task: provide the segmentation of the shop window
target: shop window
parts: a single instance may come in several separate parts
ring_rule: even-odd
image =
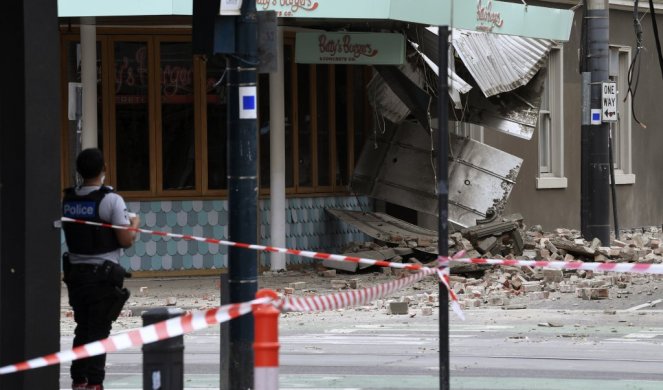
[[[192,55],[190,37],[182,35],[125,35],[116,34],[98,34],[99,102],[99,145],[106,155],[109,168],[106,181],[128,198],[140,199],[160,197],[224,196],[227,189],[227,83],[225,58],[216,56],[206,59]],[[288,193],[299,194],[346,192],[354,163],[363,146],[371,121],[365,90],[370,71],[368,67],[296,64],[294,53],[294,34],[284,44],[285,176]],[[260,146],[260,184],[265,195],[269,190],[270,171],[269,92],[269,74],[259,75],[258,135]],[[77,43],[78,34],[63,34],[63,91],[68,88],[67,82],[80,81],[80,50]],[[77,153],[75,146],[77,122],[68,120],[66,108],[63,112],[63,171],[73,172],[73,161]],[[74,185],[75,177],[64,175],[63,185]]]
[[[270,187],[270,181],[271,177],[270,172],[270,159],[271,155],[270,146],[270,106],[269,101],[270,95],[269,74],[260,74],[258,77],[258,86],[260,93],[258,97],[259,101],[258,106],[258,130],[260,145],[260,158],[259,162],[260,176],[260,187],[266,189]]]
[[[191,42],[161,42],[159,46],[160,72],[160,121],[157,127],[161,129],[161,135],[160,163],[162,182],[162,190],[188,190],[195,189],[196,181],[196,164],[194,106],[194,77]]]
[[[632,117],[631,106],[631,95],[626,96],[628,89],[628,71],[631,60],[631,48],[622,46],[614,46],[610,45],[610,60],[609,73],[610,79],[617,83],[617,105],[618,121],[610,125],[613,137],[613,162],[615,170],[615,184],[634,184],[636,177],[632,169],[632,153],[631,130]]]
[[[298,113],[297,120],[298,160],[298,185],[300,189],[313,187],[312,164],[313,166],[312,155],[312,129],[311,96],[311,86],[313,83],[311,79],[311,71],[312,65],[304,64],[297,64],[297,93],[296,98]]]
[[[150,122],[149,89],[148,42],[115,41],[113,45],[115,85],[114,92],[114,132],[115,150],[114,157],[108,162],[115,165],[114,175],[117,191],[150,191],[151,187],[150,174],[151,170],[150,157]]]
[[[128,196],[183,195],[193,195],[200,192],[201,169],[199,165],[200,145],[200,111],[196,112],[197,73],[193,58],[191,43],[183,37],[134,37],[125,39],[121,37],[110,40],[113,55],[112,60],[115,85],[111,114],[111,137],[114,141],[110,148],[112,157],[109,162],[115,187]]]
[[[321,190],[327,188],[331,188],[331,149],[333,145],[331,138],[331,127],[335,125],[334,117],[330,116],[330,104],[334,101],[330,98],[335,94],[335,86],[332,69],[329,65],[318,65],[316,68],[316,85],[319,86],[316,90],[315,103],[316,101],[315,124],[315,136],[314,145],[317,145],[317,154],[316,158],[317,172],[316,189]]]
[[[349,65],[340,65],[335,67],[336,92],[335,101],[335,122],[336,132],[335,147],[336,153],[335,186],[342,188],[346,187],[349,183],[350,173],[348,169],[348,148],[344,145],[348,145],[349,139],[348,140],[349,119],[348,110],[351,103],[348,99],[348,95]]]
[[[541,70],[547,72],[544,84],[538,124],[538,174],[536,180],[536,189],[566,188],[569,184],[564,174],[564,125],[563,102],[563,57],[561,47],[554,47],[550,52],[546,68]]]
[[[295,64],[294,61],[294,45],[291,40],[284,48],[284,77],[285,99],[284,103],[285,119],[285,148],[286,188],[295,188],[294,160],[295,156],[294,149],[294,121],[295,115],[294,108],[295,106],[292,91],[294,87],[295,78],[293,76]]]
[[[206,65],[205,101],[207,160],[207,187],[211,190],[223,190],[227,189],[227,155],[226,150],[227,128],[227,106],[226,77],[226,68],[225,59],[218,57],[212,57],[207,60]]]

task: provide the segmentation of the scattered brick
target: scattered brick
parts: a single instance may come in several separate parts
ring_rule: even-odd
[[[394,315],[407,315],[409,312],[409,306],[407,302],[389,302],[388,311],[389,314]]]
[[[289,284],[289,287],[295,290],[301,290],[305,288],[306,286],[306,282],[294,282]]]
[[[343,289],[347,288],[348,284],[349,283],[345,280],[339,279],[334,279],[336,280],[331,280],[331,282],[332,288],[337,289]]]

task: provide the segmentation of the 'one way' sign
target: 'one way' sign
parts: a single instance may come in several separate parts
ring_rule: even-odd
[[[602,82],[602,122],[617,122],[617,88],[615,82]]]

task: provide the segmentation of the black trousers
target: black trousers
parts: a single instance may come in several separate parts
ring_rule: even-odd
[[[110,334],[112,322],[116,319],[109,315],[118,300],[116,288],[101,271],[101,267],[89,265],[72,265],[65,277],[65,281],[68,288],[69,302],[73,309],[76,325],[73,343],[74,347],[105,338]],[[106,355],[105,354],[73,361],[71,367],[71,376],[74,383],[102,384],[105,377],[105,367]]]

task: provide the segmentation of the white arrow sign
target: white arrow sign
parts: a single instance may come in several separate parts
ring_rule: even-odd
[[[601,108],[603,122],[617,122],[617,88],[615,82],[603,82],[602,85],[602,110]]]

